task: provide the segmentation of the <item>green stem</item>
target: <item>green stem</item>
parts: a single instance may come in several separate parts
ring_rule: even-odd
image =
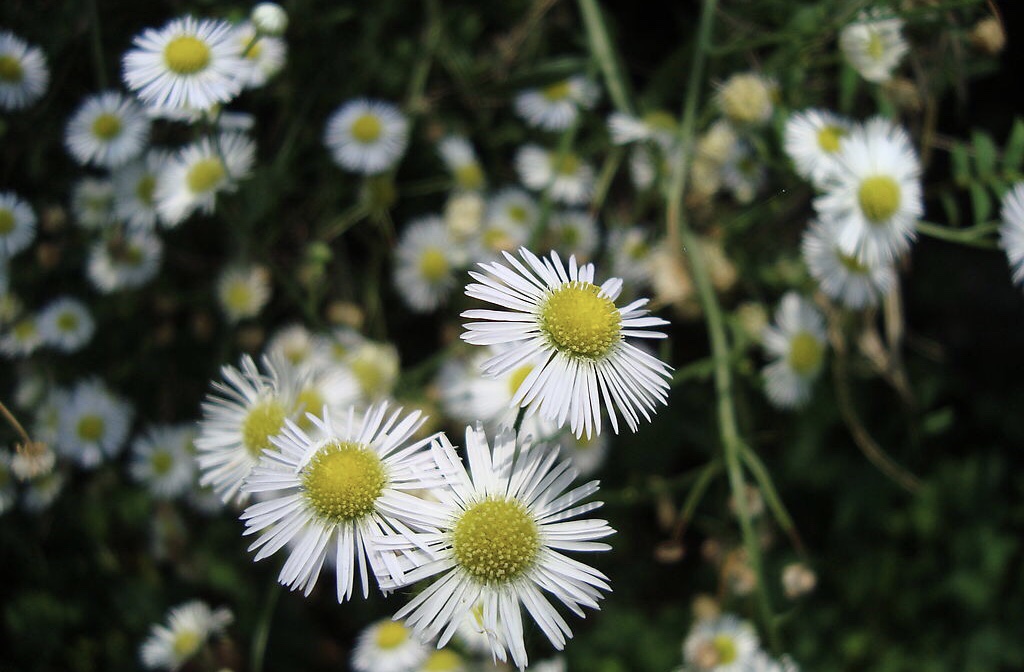
[[[3,416],[14,430],[18,433],[25,443],[27,445],[32,443],[30,438],[26,431],[16,418],[4,404],[0,401],[0,416]]]
[[[993,223],[979,224],[970,228],[956,229],[924,221],[917,221],[916,230],[927,236],[948,242],[986,249],[995,249],[999,246],[996,241],[987,235],[998,230],[999,224]]]
[[[90,20],[91,46],[98,87],[102,91],[106,91],[108,84],[102,42],[101,30],[98,6],[98,0],[90,0],[90,11],[91,15]]]
[[[596,0],[579,0],[579,6],[586,29],[591,52],[600,65],[612,101],[618,110],[624,113],[633,114],[628,83],[622,72],[621,65],[610,40],[603,13]]]
[[[786,532],[795,548],[802,555],[806,555],[802,541],[789,513],[782,501],[767,469],[759,457],[745,444],[742,448],[742,456],[744,464],[753,475],[779,526]]]
[[[722,471],[722,464],[720,460],[716,459],[707,464],[702,470],[696,482],[688,495],[680,512],[677,526],[681,535],[689,523],[696,509],[713,480]]]
[[[263,610],[253,636],[251,649],[250,664],[251,672],[262,672],[266,648],[269,637],[272,618],[281,592],[281,587],[274,578],[267,592]]]

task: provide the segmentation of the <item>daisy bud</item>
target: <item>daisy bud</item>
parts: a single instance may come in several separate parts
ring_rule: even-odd
[[[989,16],[976,23],[969,35],[971,43],[976,49],[990,55],[997,55],[1005,48],[1006,36],[1003,26],[997,18]]]
[[[285,31],[288,24],[288,16],[284,9],[276,3],[270,2],[263,2],[255,6],[252,11],[250,17],[251,21],[261,33],[273,36],[281,36]]]
[[[795,599],[813,591],[816,586],[817,578],[815,572],[801,562],[788,564],[783,570],[782,577],[782,583],[786,596],[790,599]]]

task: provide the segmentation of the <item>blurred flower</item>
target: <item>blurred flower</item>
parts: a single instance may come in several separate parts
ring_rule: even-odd
[[[460,265],[465,265],[467,258],[467,251],[466,244],[480,233],[483,221],[486,204],[482,196],[475,192],[453,193],[446,202],[444,214],[444,223],[453,243],[451,253],[458,261]]]
[[[817,578],[815,573],[808,566],[801,562],[794,562],[785,566],[782,573],[782,583],[786,596],[790,599],[795,599],[814,590],[817,582]]]
[[[444,648],[432,652],[422,664],[418,667],[414,668],[415,672],[466,672],[468,668],[462,657],[452,649]],[[534,665],[531,669],[535,670],[538,669],[538,665]]]
[[[977,22],[972,28],[969,35],[971,43],[974,47],[990,55],[996,55],[1004,50],[1006,43],[1006,33],[1000,19],[994,16],[986,16]]]
[[[296,323],[279,328],[269,340],[264,353],[271,358],[282,357],[293,366],[299,367],[313,365],[313,361],[316,354],[316,345],[313,335],[304,325]]]
[[[39,322],[39,316],[32,314],[23,316],[11,325],[10,328],[0,333],[0,352],[9,358],[23,357],[32,353],[43,344],[43,337]]]
[[[57,498],[63,490],[66,479],[65,474],[60,471],[52,470],[47,473],[35,477],[24,484],[22,495],[22,508],[31,513],[38,513],[48,508]]]
[[[155,196],[156,187],[159,175],[163,173],[171,159],[171,155],[168,151],[154,149],[147,152],[141,160],[125,165],[112,173],[114,192],[114,214],[117,219],[123,221],[131,228],[153,229],[158,219]]]
[[[132,445],[132,458],[130,466],[130,472],[134,480],[145,485],[154,499],[172,499],[183,495],[191,489],[195,478],[195,464],[192,454],[195,431],[192,424],[186,425],[158,425],[149,427]]]
[[[648,231],[636,225],[627,229],[614,229],[609,233],[608,238],[607,248],[611,255],[611,270],[614,275],[635,286],[642,286],[650,284],[653,269],[651,257],[652,253],[652,247],[648,239]]]
[[[257,316],[269,300],[272,290],[269,271],[265,267],[258,265],[236,265],[225,268],[218,279],[216,288],[218,302],[229,322],[234,323],[243,319]]]
[[[8,30],[0,30],[0,109],[15,110],[27,107],[35,103],[45,93],[49,80],[49,72],[44,54],[38,47],[31,46]]]
[[[877,261],[871,264],[864,263],[840,250],[837,228],[815,221],[810,224],[803,237],[802,247],[803,257],[810,273],[825,294],[845,307],[856,309],[872,306],[896,284],[896,273],[891,262]]]
[[[447,168],[454,178],[456,188],[469,191],[475,191],[483,189],[486,185],[486,178],[482,167],[471,144],[464,136],[448,136],[439,143],[438,150]]]
[[[1002,224],[999,231],[1000,237],[1000,245],[1006,252],[1012,272],[1014,283],[1024,283],[1024,181],[1014,185],[1003,198],[1001,212]]]
[[[734,144],[732,152],[722,168],[722,181],[726,188],[730,191],[737,202],[741,204],[748,204],[754,199],[765,180],[765,167],[748,142],[741,141]]]
[[[280,36],[285,32],[288,24],[288,16],[284,9],[278,4],[273,2],[261,2],[253,8],[250,15],[250,19],[259,31],[267,35]]]
[[[620,112],[614,112],[609,115],[608,126],[613,144],[624,145],[640,141],[652,140],[664,149],[671,147],[675,142],[678,131],[678,126],[674,117],[669,113],[662,110],[656,110],[639,117]]]
[[[257,88],[263,86],[283,68],[286,58],[287,48],[285,42],[279,38],[259,33],[255,25],[246,21],[236,27],[235,36],[239,50],[242,54],[245,65],[241,76],[244,88]]]
[[[160,238],[153,233],[145,231],[134,231],[105,241],[101,240],[94,243],[90,253],[87,268],[87,276],[96,288],[105,293],[110,293],[117,290],[135,288],[145,284],[155,276],[159,268],[163,252],[163,244]]]
[[[359,385],[363,401],[369,403],[382,400],[392,393],[399,371],[399,359],[397,349],[391,343],[376,343],[364,339],[345,356],[343,361],[351,370]]]
[[[78,300],[68,297],[62,297],[53,301],[42,310],[39,317],[39,328],[44,342],[65,352],[74,352],[79,350],[90,341],[95,331],[95,324],[86,306]]]
[[[752,626],[729,613],[712,620],[700,620],[696,622],[684,641],[683,648],[685,662],[693,671],[708,672],[744,672],[759,649],[759,640]]]
[[[600,92],[597,86],[584,76],[576,75],[540,88],[527,89],[516,95],[514,106],[517,114],[533,127],[549,131],[558,131],[565,130],[574,123],[581,109],[590,109],[596,102]]]
[[[205,136],[200,140],[179,150],[159,175],[154,194],[158,213],[162,222],[169,227],[177,226],[196,210],[208,214],[214,212],[217,193],[235,191],[239,180],[248,177],[255,161],[255,145],[252,140],[240,133],[222,133],[215,140]]]
[[[11,192],[0,192],[0,257],[11,257],[27,248],[34,241],[36,232],[36,217],[30,205]]]
[[[768,325],[768,316],[767,311],[764,305],[755,301],[747,301],[739,305],[736,310],[736,317],[741,327],[750,339],[759,343],[764,330]]]
[[[414,312],[429,312],[445,303],[456,283],[455,270],[457,263],[455,245],[444,221],[437,217],[424,217],[410,223],[403,231],[395,252],[394,286],[406,304]]]
[[[549,151],[531,144],[520,148],[516,155],[515,164],[520,181],[528,188],[534,191],[548,191],[554,201],[568,205],[584,205],[590,201],[595,185],[595,176],[594,169],[574,153],[568,152],[560,155],[558,151]]]
[[[357,99],[345,103],[332,114],[326,126],[325,143],[336,163],[345,170],[368,175],[379,174],[392,168],[401,158],[405,151],[408,141],[409,122],[403,113],[391,103],[375,100]]]
[[[799,666],[788,656],[783,656],[780,660],[776,661],[763,651],[758,651],[751,660],[746,668],[747,672],[799,672]]]
[[[156,624],[151,627],[149,636],[140,648],[140,658],[147,669],[177,671],[198,654],[210,638],[221,633],[234,620],[230,610],[223,608],[214,610],[202,601],[194,600],[171,609],[165,618],[166,625]]]
[[[520,232],[520,235],[528,235],[536,223],[539,212],[536,202],[531,195],[520,189],[513,187],[506,187],[497,193],[490,201],[488,205],[487,216],[488,223],[503,230]]]
[[[408,628],[402,622],[389,619],[383,619],[372,624],[361,632],[352,651],[351,667],[356,672],[410,672],[427,659],[431,649],[429,645],[423,642]]]
[[[112,458],[121,452],[127,439],[134,411],[128,402],[110,392],[103,382],[94,377],[77,383],[67,396],[61,398],[65,406],[59,410],[59,425],[56,445],[58,452],[85,468],[93,468],[99,465],[104,458]]]
[[[696,153],[701,158],[721,165],[727,162],[734,154],[736,145],[739,141],[738,135],[733,127],[728,121],[719,119],[709,126],[707,130],[698,137],[696,145]]]
[[[65,143],[71,156],[82,165],[93,165],[106,168],[118,167],[137,157],[143,150],[149,136],[150,122],[138,103],[116,91],[108,91],[87,98],[72,116],[67,127]]]
[[[579,262],[589,261],[596,250],[599,242],[599,235],[597,223],[588,212],[579,210],[571,210],[556,213],[551,216],[546,234],[550,249],[556,250],[562,254],[575,256]]]
[[[797,173],[818,188],[825,188],[828,180],[838,169],[838,158],[845,139],[849,135],[852,125],[849,121],[829,111],[813,109],[793,113],[786,122],[784,134],[784,149],[793,162]]]
[[[860,13],[856,21],[846,26],[840,31],[839,46],[847,61],[865,80],[876,83],[884,82],[890,78],[894,69],[898,66],[910,49],[902,34],[903,20],[888,14],[887,10],[877,8]]]
[[[810,397],[811,386],[820,373],[827,351],[827,345],[824,318],[814,306],[792,291],[784,295],[775,315],[775,323],[765,329],[762,339],[766,353],[771,360],[764,370],[767,396],[774,405],[783,408],[792,408],[804,405]]]
[[[34,479],[52,472],[56,461],[56,456],[47,443],[40,441],[29,441],[31,442],[18,444],[15,453],[12,457],[10,465],[12,471],[19,480],[25,480]]]
[[[771,117],[773,109],[773,99],[776,93],[777,86],[774,81],[756,73],[749,72],[735,74],[719,86],[716,96],[718,107],[730,121],[741,126],[759,125],[768,121]]]

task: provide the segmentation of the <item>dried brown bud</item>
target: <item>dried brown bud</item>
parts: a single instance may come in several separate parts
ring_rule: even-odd
[[[782,583],[786,596],[790,599],[795,599],[801,596],[812,592],[816,586],[817,578],[815,573],[803,563],[797,562],[788,565],[783,569],[782,578]]]
[[[977,22],[970,32],[970,43],[978,50],[991,55],[998,55],[1006,46],[1006,34],[1002,24],[996,17],[990,16]]]

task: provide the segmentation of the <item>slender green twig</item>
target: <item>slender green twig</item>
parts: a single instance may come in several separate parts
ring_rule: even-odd
[[[269,638],[271,622],[281,591],[280,587],[275,578],[270,585],[267,592],[263,610],[253,636],[251,648],[250,663],[251,672],[262,672],[267,643]]]
[[[997,249],[998,243],[988,235],[998,230],[999,225],[995,223],[980,224],[969,228],[957,229],[923,221],[917,221],[916,230],[927,236],[944,241],[985,249]]]
[[[676,527],[678,536],[681,536],[686,527],[692,519],[697,507],[714,479],[722,471],[722,462],[716,458],[703,467],[697,480],[686,499],[678,517]]]
[[[98,86],[101,91],[105,91],[108,85],[103,48],[100,20],[98,6],[98,0],[90,0],[90,26],[92,54],[94,62],[94,67]]]
[[[612,101],[619,111],[632,115],[634,111],[631,101],[628,82],[622,72],[621,64],[612,45],[604,19],[603,13],[598,5],[597,0],[579,0],[580,9],[586,29],[591,52],[598,62],[603,74]]]
[[[23,440],[26,445],[32,443],[30,438],[26,431],[10,410],[0,401],[0,415],[2,415]]]
[[[776,521],[789,537],[794,547],[801,555],[805,555],[805,550],[802,541],[790,515],[782,501],[767,469],[755,452],[744,444],[741,454],[747,468],[753,475],[758,484],[762,494],[772,511]]]

